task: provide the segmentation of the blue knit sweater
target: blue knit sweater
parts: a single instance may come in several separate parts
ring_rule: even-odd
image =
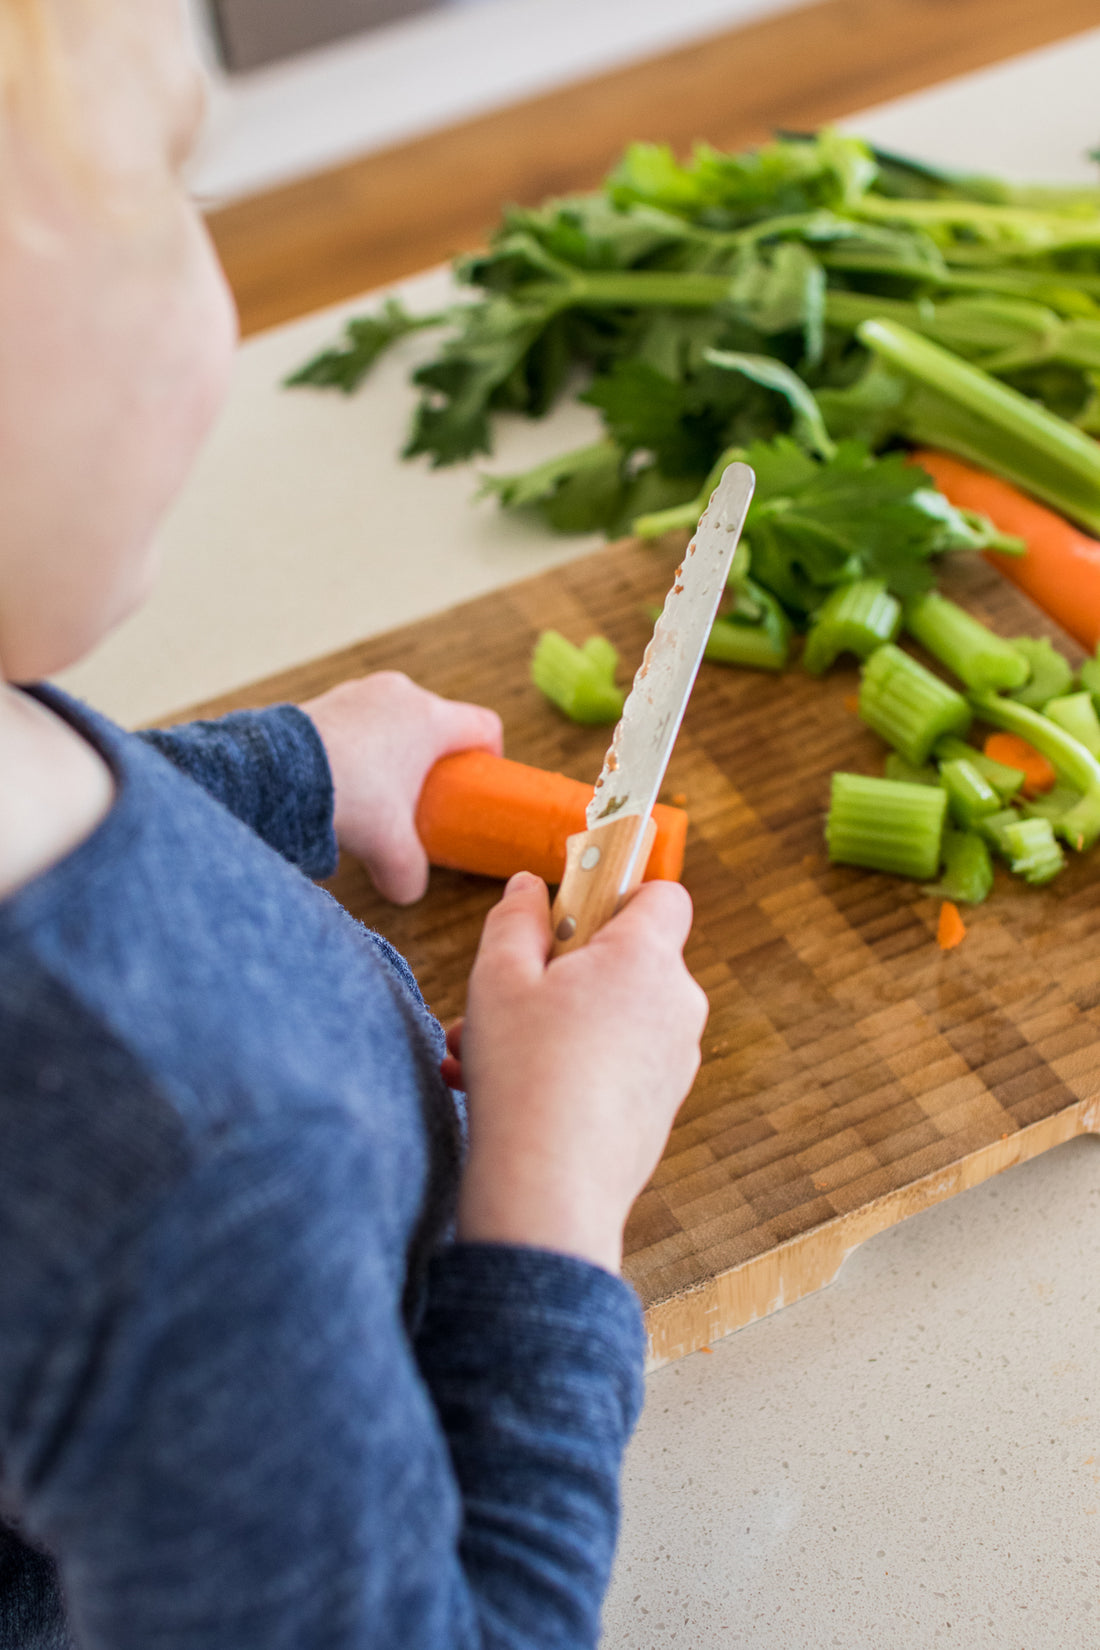
[[[624,1283],[595,1266],[539,1249],[447,1242],[462,1147],[454,1100],[438,1074],[443,1040],[401,958],[310,880],[333,870],[332,779],[312,721],[292,705],[144,735],[128,734],[52,689],[33,689],[101,751],[116,775],[117,798],[106,820],[70,855],[0,905],[0,1645],[5,1650],[518,1650],[594,1646],[613,1552],[621,1455],[641,1402],[639,1305]]]

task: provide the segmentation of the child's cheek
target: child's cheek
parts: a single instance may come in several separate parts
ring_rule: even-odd
[[[192,409],[194,443],[199,444],[223,405],[228,391],[239,333],[235,303],[205,227],[196,215],[194,222],[194,262],[192,266],[192,280],[194,288],[193,327],[194,334],[192,359],[195,373]],[[187,466],[194,456],[191,452],[186,461]]]

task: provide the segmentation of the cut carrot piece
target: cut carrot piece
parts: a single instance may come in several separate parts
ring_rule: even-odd
[[[937,931],[937,943],[942,950],[950,950],[957,946],[965,937],[967,930],[956,905],[950,901],[944,901],[940,908]]]
[[[475,749],[445,756],[432,767],[423,785],[416,816],[416,829],[432,864],[502,879],[522,870],[531,871],[551,883],[559,883],[564,869],[567,837],[587,829],[585,812],[593,787],[582,782]],[[658,803],[652,811],[657,830],[644,880],[680,880],[689,816],[681,809]]]
[[[1021,789],[1024,798],[1032,798],[1053,789],[1057,777],[1053,767],[1046,757],[1027,741],[1017,734],[1002,731],[990,734],[983,743],[984,754],[992,760],[1024,772],[1025,778]]]
[[[1021,557],[1008,556],[989,550],[985,558],[1090,652],[1100,643],[1100,542],[1008,483],[943,452],[919,449],[911,457],[926,471],[953,505],[985,514],[999,530],[1024,538],[1029,548]]]
[[[845,695],[843,702],[845,710],[851,714],[858,715],[859,711],[859,695],[854,693]]]

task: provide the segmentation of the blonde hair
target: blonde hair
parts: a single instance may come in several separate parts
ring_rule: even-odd
[[[51,166],[112,215],[139,212],[172,179],[174,171],[156,89],[163,77],[146,9],[149,0],[0,0],[0,195],[10,194],[12,135],[27,136]],[[123,96],[126,81],[147,87],[151,125],[131,151],[123,154],[106,126],[100,131],[89,111],[110,101],[104,91],[117,83]]]
[[[50,0],[0,0],[0,95],[6,117],[36,116],[36,123],[55,132],[66,124],[64,46],[58,15]]]

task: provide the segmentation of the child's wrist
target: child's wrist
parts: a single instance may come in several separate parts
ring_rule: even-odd
[[[595,1197],[551,1175],[532,1176],[506,1167],[495,1173],[489,1164],[478,1163],[472,1154],[460,1187],[455,1236],[463,1242],[502,1243],[537,1247],[569,1254],[618,1274],[622,1263],[622,1224],[606,1206],[608,1200]]]

